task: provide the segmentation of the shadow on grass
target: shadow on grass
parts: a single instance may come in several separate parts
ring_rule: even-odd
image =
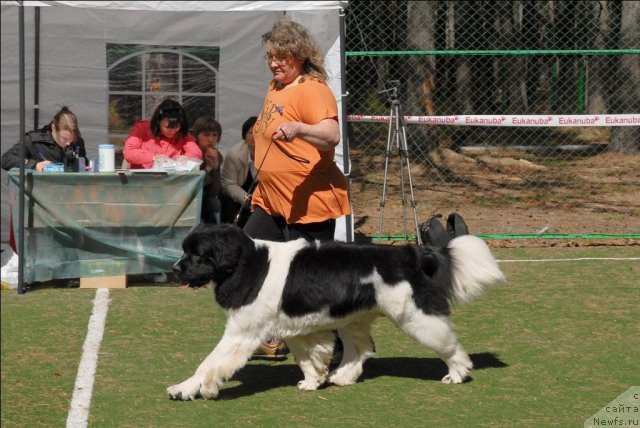
[[[259,393],[281,387],[296,387],[298,381],[303,379],[302,372],[290,356],[288,361],[292,364],[262,363],[249,364],[234,375],[233,380],[240,381],[239,385],[227,388],[222,387],[218,400],[230,400]],[[388,358],[371,358],[365,364],[364,371],[358,382],[362,382],[384,376],[439,381],[448,373],[446,364],[438,358],[386,357]],[[470,355],[475,370],[480,370],[492,368],[504,368],[509,366],[493,353],[485,352]],[[335,386],[329,385],[322,388],[330,388]]]

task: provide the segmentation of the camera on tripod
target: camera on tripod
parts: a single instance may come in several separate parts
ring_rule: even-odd
[[[390,104],[389,125],[386,150],[385,155],[384,178],[380,206],[380,214],[379,237],[382,237],[383,226],[389,165],[389,161],[392,151],[392,146],[396,146],[401,159],[399,164],[400,168],[400,189],[402,205],[402,214],[404,234],[405,241],[408,241],[407,219],[406,184],[408,184],[408,188],[410,195],[410,204],[413,211],[414,223],[417,243],[421,244],[418,225],[415,199],[413,187],[413,179],[411,173],[410,156],[408,148],[404,118],[398,95],[399,80],[389,80],[382,91],[377,92],[380,94],[387,94]],[[405,175],[409,182],[405,184]]]
[[[382,90],[377,93],[380,94],[387,94],[388,98],[388,99],[391,103],[396,102],[398,102],[398,89],[400,82],[399,80],[389,80],[385,86],[385,89]]]

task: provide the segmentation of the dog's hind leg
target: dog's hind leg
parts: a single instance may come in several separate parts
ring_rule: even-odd
[[[171,399],[178,400],[193,400],[199,395],[205,398],[212,399],[218,396],[220,386],[238,370],[244,366],[251,356],[253,351],[260,343],[261,339],[228,334],[226,333],[214,349],[197,368],[193,376],[181,383],[167,388],[167,392]]]
[[[328,330],[302,336],[287,338],[286,342],[296,361],[304,375],[304,379],[298,382],[298,388],[301,390],[315,390],[326,382],[328,373],[328,367],[333,354],[334,340],[334,334]]]
[[[447,364],[449,371],[447,375],[443,377],[442,382],[446,384],[457,383],[462,383],[469,375],[473,365],[467,353],[458,341],[457,337],[447,316],[427,315],[417,310],[412,316],[403,318],[402,322],[396,321],[398,325],[405,333],[414,338],[425,346],[435,351],[443,361]]]
[[[374,354],[374,345],[370,333],[370,326],[376,316],[370,316],[360,319],[339,329],[338,332],[343,343],[343,354],[342,359],[338,367],[330,373],[329,381],[334,384],[343,386],[347,385],[354,384],[363,372],[363,365],[366,360]]]

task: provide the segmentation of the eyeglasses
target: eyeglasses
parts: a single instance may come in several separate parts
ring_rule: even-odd
[[[268,64],[272,63],[270,62],[274,62],[279,66],[287,65],[286,64],[288,60],[288,57],[284,57],[271,55],[268,54],[264,56],[267,63]]]

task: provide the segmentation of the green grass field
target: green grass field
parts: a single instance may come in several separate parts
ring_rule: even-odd
[[[171,286],[134,286],[121,290],[110,290],[110,302],[96,373],[89,416],[89,427],[125,427],[302,426],[306,427],[363,426],[444,427],[583,426],[584,421],[631,386],[640,384],[639,356],[640,352],[640,263],[636,260],[582,260],[570,261],[501,263],[509,282],[465,306],[454,308],[453,320],[461,341],[475,363],[472,381],[459,385],[444,385],[439,382],[447,367],[431,352],[401,333],[383,317],[374,324],[373,334],[378,355],[366,363],[364,374],[356,385],[345,387],[330,386],[314,392],[300,392],[295,385],[303,376],[291,357],[283,362],[252,361],[223,386],[218,399],[178,402],[167,399],[165,387],[186,379],[217,342],[224,327],[224,316],[213,300],[211,288],[195,290]],[[14,291],[2,291],[2,427],[57,427],[65,425],[96,290],[40,288],[19,296]],[[618,247],[494,249],[497,259],[640,258],[640,246]]]

